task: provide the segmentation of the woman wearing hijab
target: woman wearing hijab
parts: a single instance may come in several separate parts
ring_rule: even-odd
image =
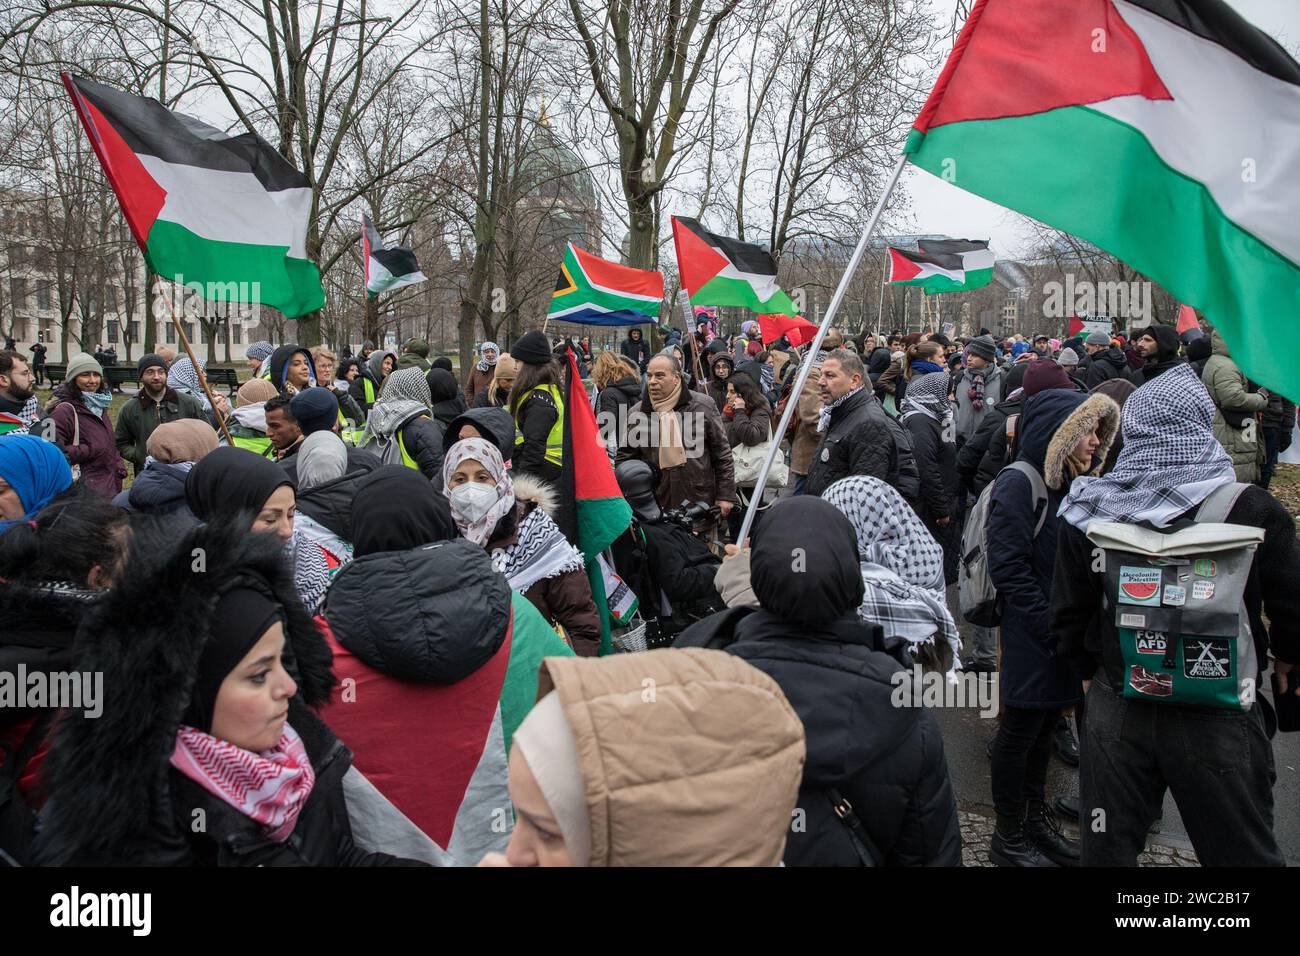
[[[1078,866],[1079,844],[1065,838],[1045,800],[1046,773],[1057,713],[1078,703],[1082,696],[1079,674],[1061,654],[1048,616],[1059,523],[1056,517],[1074,479],[1099,472],[1119,426],[1119,407],[1106,395],[1085,396],[1071,389],[1054,388],[1037,393],[1026,402],[1017,434],[1018,462],[1036,472],[1046,490],[1046,502],[1036,507],[1032,479],[1017,468],[1007,467],[995,478],[986,529],[990,577],[1004,606],[1001,627],[1000,687],[1003,713],[992,747],[992,789],[997,821],[989,855],[999,865],[1029,867]]]
[[[861,618],[865,589],[855,528],[846,516],[820,497],[800,496],[778,500],[763,518],[749,555],[752,589],[760,607],[736,607],[694,624],[679,637],[673,647],[723,649],[755,666],[774,680],[799,715],[807,734],[807,757],[797,806],[804,811],[803,827],[791,829],[783,861],[794,866],[953,866],[961,864],[960,828],[940,731],[933,715],[921,706],[899,706],[897,674],[913,663],[900,648],[887,646],[882,630]],[[798,573],[791,573],[793,554],[799,562]]]
[[[73,481],[73,475],[67,459],[57,446],[34,435],[7,435],[0,444],[0,534],[17,522],[30,520],[42,508],[58,495],[68,490]]]
[[[405,862],[359,850],[353,842],[343,785],[352,757],[346,748],[311,710],[324,702],[334,682],[328,646],[297,598],[276,542],[229,525],[207,525],[177,538],[173,527],[136,528],[125,574],[105,599],[96,627],[79,636],[77,667],[104,674],[103,715],[98,720],[72,710],[60,721],[51,753],[52,796],[43,813],[36,859],[54,865],[157,865],[180,866],[369,865]],[[207,555],[201,566],[191,556]]]
[[[444,369],[434,367],[426,375],[426,380],[429,385],[433,418],[443,431],[451,421],[467,410],[468,406],[451,372]]]
[[[467,402],[472,403],[481,390],[487,388],[494,378],[496,368],[501,352],[496,342],[486,341],[479,346],[479,360],[472,368],[464,390],[464,396]]]
[[[72,358],[68,365],[65,381],[55,389],[48,407],[56,428],[56,439],[72,466],[74,476],[106,498],[111,499],[122,490],[126,467],[117,449],[113,425],[109,417],[112,395],[100,365],[90,356],[83,353]]]
[[[195,516],[204,523],[231,523],[248,532],[273,534],[280,540],[286,560],[291,563],[294,583],[304,607],[313,612],[322,598],[338,562],[305,535],[295,532],[296,489],[293,482],[279,465],[243,449],[225,446],[209,454],[190,471],[186,481],[186,500]]]
[[[433,419],[431,409],[432,400],[428,381],[423,370],[412,367],[393,372],[385,382],[381,396],[370,411],[366,426],[364,447],[373,452],[386,462],[398,463],[419,471],[427,479],[435,483],[441,480],[443,429]]]
[[[147,440],[145,462],[130,488],[119,494],[113,503],[127,511],[160,514],[175,514],[191,521],[195,518],[186,504],[185,487],[188,474],[195,464],[218,447],[217,434],[205,420],[182,419],[157,425]]]
[[[481,546],[459,537],[445,498],[416,472],[389,464],[367,477],[358,490],[353,507],[356,525],[354,561],[335,577],[322,610],[330,628],[336,674],[356,688],[355,696],[336,697],[323,715],[354,751],[356,766],[410,822],[400,839],[392,832],[381,849],[437,863],[443,849],[462,864],[474,864],[486,851],[503,850],[510,837],[505,758],[517,728],[536,699],[537,675],[542,657],[573,654],[527,599],[512,591]],[[394,721],[423,730],[419,734],[392,734]],[[506,827],[492,824],[506,807]]]
[[[508,405],[510,392],[521,367],[519,362],[506,353],[500,356],[494,369],[494,374],[489,383],[473,395],[471,402],[472,408],[485,408],[490,407],[503,408]]]
[[[905,646],[911,658],[925,666],[935,666],[955,681],[955,665],[960,659],[961,638],[945,599],[945,552],[899,493],[888,484],[870,476],[852,476],[833,483],[821,497],[847,517],[855,530],[865,593],[857,614],[865,621],[881,626],[888,647]]]
[[[950,379],[948,371],[935,371],[916,376],[908,385],[900,407],[902,423],[911,436],[913,450],[920,475],[920,489],[917,512],[926,529],[943,548],[945,580],[949,584],[956,583],[959,542],[955,538],[959,485],[956,463],[955,430],[953,426],[953,408],[948,398]]]
[[[774,681],[740,659],[715,651],[666,649],[597,659],[547,658],[541,671],[541,698],[520,727],[510,754],[510,794],[516,822],[507,851],[483,858],[481,866],[770,866],[781,863],[804,762],[803,728],[798,716]],[[645,687],[654,686],[654,705],[644,703]]]
[[[349,386],[349,393],[367,416],[380,395],[384,382],[397,366],[398,356],[394,350],[373,351],[361,367],[361,373],[354,378]]]
[[[289,398],[306,388],[318,385],[312,356],[308,348],[295,344],[286,344],[276,349],[267,361],[271,382],[283,397]]]
[[[556,506],[554,494],[541,482],[507,472],[496,446],[481,437],[459,441],[449,449],[443,463],[442,488],[461,536],[487,550],[496,569],[507,577],[511,588],[528,597],[547,621],[561,626],[568,641],[579,655],[594,656],[599,652],[601,632],[582,553],[569,544],[551,516]]]

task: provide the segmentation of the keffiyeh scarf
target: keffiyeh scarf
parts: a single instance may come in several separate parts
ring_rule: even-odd
[[[485,547],[498,522],[516,506],[513,481],[496,446],[482,438],[467,438],[453,444],[444,457],[442,472],[443,493],[453,504],[451,513],[462,536],[480,546]],[[457,513],[449,482],[452,474],[460,464],[469,460],[478,461],[494,478],[498,501],[488,512],[476,521],[468,522]]]
[[[550,516],[541,507],[535,507],[518,526],[516,543],[506,548],[494,550],[491,557],[494,569],[505,575],[511,588],[522,593],[539,581],[575,570],[581,570],[585,567],[584,555],[570,544]]]
[[[286,558],[292,562],[295,592],[309,613],[315,614],[328,588],[333,574],[340,566],[337,560],[332,563],[320,545],[300,530],[296,530],[284,547]]]
[[[1192,365],[1182,364],[1151,380],[1131,394],[1123,406],[1121,417],[1122,450],[1111,473],[1100,477],[1081,477],[1074,480],[1058,514],[1085,534],[1093,521],[1132,523],[1146,522],[1159,529],[1206,499],[1217,487],[1236,480],[1232,460],[1214,437],[1212,430],[1215,406]]]
[[[952,415],[951,405],[948,400],[948,393],[950,377],[947,371],[937,371],[918,376],[909,383],[900,409],[903,414],[914,411],[941,423],[947,421]]]
[[[914,657],[922,645],[932,645],[939,637],[952,649],[954,667],[947,672],[948,682],[956,682],[955,663],[960,659],[961,637],[946,603],[942,549],[899,493],[889,485],[871,476],[852,476],[833,483],[821,496],[846,516],[855,528],[865,592],[858,614],[864,621],[880,625],[886,637],[905,640]]]
[[[211,406],[207,399],[193,364],[188,357],[183,357],[176,360],[168,370],[166,385],[175,390],[187,393],[201,401],[206,412],[211,410]],[[205,363],[200,359],[200,368],[205,368]]]
[[[967,363],[965,370],[966,377],[969,384],[967,391],[967,396],[970,400],[971,406],[976,412],[984,409],[985,401],[986,374],[984,369],[977,370],[970,368]]]
[[[477,370],[481,372],[486,372],[496,365],[497,359],[500,355],[500,347],[494,342],[486,341],[481,344],[479,349],[480,355],[480,359],[476,366]],[[489,361],[483,353],[489,349],[493,350],[497,356]]]
[[[315,775],[300,736],[286,722],[280,739],[274,748],[260,753],[251,752],[189,726],[180,725],[169,764],[226,803],[261,825],[268,839],[281,844],[292,834],[298,818],[314,787]]]
[[[828,405],[823,405],[820,411],[817,428],[817,433],[824,433],[829,426],[831,415],[834,410],[855,395],[862,391],[864,386],[859,386],[834,401]]]

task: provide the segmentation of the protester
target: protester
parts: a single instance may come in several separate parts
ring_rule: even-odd
[[[130,487],[116,496],[112,503],[126,511],[162,515],[173,515],[189,524],[196,519],[186,504],[185,487],[187,477],[194,464],[218,447],[218,436],[205,420],[187,418],[161,424],[152,430],[146,445],[144,463]]]
[[[1116,378],[1134,379],[1134,375],[1130,373],[1128,362],[1123,353],[1118,347],[1112,344],[1110,336],[1102,332],[1092,332],[1085,338],[1085,348],[1089,356],[1089,361],[1085,377],[1085,386],[1090,391],[1107,379]]]
[[[596,358],[593,369],[593,382],[597,391],[595,410],[599,426],[607,445],[616,451],[618,430],[621,425],[625,425],[632,410],[639,404],[642,393],[641,372],[632,360],[606,350]]]
[[[263,370],[263,365],[276,349],[269,341],[260,340],[249,344],[245,351],[245,357],[254,377],[261,377]]]
[[[169,364],[166,368],[165,388],[178,395],[187,396],[200,404],[205,417],[214,428],[229,414],[229,404],[225,396],[216,393],[210,402],[194,365],[187,356]],[[154,356],[160,361],[166,361],[155,352]],[[199,368],[206,367],[201,359]]]
[[[337,394],[330,389],[324,387],[314,386],[300,391],[291,398],[289,404],[290,410],[304,437],[320,431],[339,431],[339,407]]]
[[[1212,353],[1211,337],[1203,335],[1186,344],[1184,351],[1188,362],[1193,365],[1198,377],[1203,377],[1204,368]]]
[[[961,515],[959,497],[961,493],[957,473],[952,405],[949,401],[949,374],[945,371],[932,371],[916,376],[909,385],[901,407],[901,421],[908,430],[919,475],[920,485],[916,512],[928,532],[943,548],[945,581],[949,584],[956,584],[960,542],[954,538]]]
[[[266,405],[270,400],[279,398],[278,392],[269,381],[258,378],[244,383],[236,393],[235,405],[228,425],[234,445],[254,452],[265,457],[271,457],[274,453],[274,448],[267,434]]]
[[[457,442],[469,438],[483,438],[493,443],[509,469],[514,448],[515,429],[513,420],[505,408],[488,407],[470,409],[449,423],[443,439],[443,455]]]
[[[517,815],[507,853],[487,855],[480,866],[776,866],[781,862],[804,762],[803,728],[797,715],[773,680],[739,659],[716,651],[664,650],[592,660],[549,658],[542,663],[540,699],[518,730],[510,757],[510,796]],[[655,705],[641,703],[647,679],[655,689]]]
[[[1055,388],[1038,393],[1026,402],[1016,459],[1032,467],[1041,477],[1048,493],[1045,504],[1037,507],[1030,478],[1015,468],[1000,472],[994,484],[987,526],[989,572],[1004,609],[1002,613],[1000,679],[1003,712],[992,748],[992,788],[997,821],[990,849],[990,859],[1002,866],[1048,867],[1078,865],[1078,844],[1063,836],[1045,797],[1046,774],[1053,731],[1060,711],[1081,701],[1080,679],[1059,653],[1048,615],[1057,540],[1057,512],[1075,477],[1098,473],[1119,426],[1119,407],[1104,395],[1083,396],[1071,389]]]
[[[327,430],[319,430],[306,435],[297,458],[295,476],[298,492],[303,493],[344,476],[348,469],[348,448],[336,434]]]
[[[726,401],[722,409],[728,442],[732,449],[734,459],[740,449],[764,449],[773,438],[774,424],[770,405],[751,375],[739,371],[727,379]],[[743,514],[754,494],[756,483],[753,479],[736,486],[742,507],[733,509],[728,516],[730,538],[736,542],[743,519]],[[766,489],[758,495],[759,501],[764,500]]]
[[[73,481],[73,475],[65,456],[57,446],[34,435],[14,434],[0,439],[0,534],[14,523],[31,520],[37,512],[70,487]]]
[[[705,392],[714,402],[721,414],[727,401],[728,389],[727,382],[735,368],[735,359],[730,355],[724,352],[713,355],[709,370],[709,378],[705,385]]]
[[[105,598],[98,625],[78,646],[78,665],[104,674],[104,720],[71,712],[60,722],[52,752],[52,797],[45,809],[37,846],[38,861],[60,865],[372,865],[404,861],[361,851],[353,844],[343,786],[351,755],[310,708],[323,704],[334,682],[328,647],[296,598],[274,542],[224,526],[197,529],[177,539],[173,529],[159,527],[152,535],[136,530],[125,574]],[[134,747],[122,747],[124,733],[139,741]],[[197,568],[192,552],[209,555]],[[155,608],[142,620],[140,607]],[[260,460],[236,448],[230,453]],[[205,825],[192,826],[199,811]]]
[[[168,384],[168,370],[162,359],[155,354],[147,354],[140,359],[137,368],[137,377],[141,387],[137,395],[127,400],[119,410],[115,431],[116,446],[122,458],[133,465],[133,474],[139,476],[144,469],[148,440],[154,429],[164,423],[185,419],[196,419],[208,422],[202,402],[186,392],[179,392]]]
[[[264,417],[267,437],[271,444],[272,456],[278,462],[283,462],[296,454],[304,437],[300,426],[293,414],[290,398],[278,395],[264,403]]]
[[[819,378],[821,408],[816,426],[817,434],[822,436],[812,459],[803,493],[818,496],[837,480],[852,475],[870,475],[895,485],[899,481],[900,461],[888,415],[872,393],[863,386],[864,369],[857,355],[837,349],[823,358]],[[803,404],[800,400],[801,428]]]
[[[315,374],[314,364],[309,350],[296,344],[287,344],[276,349],[268,360],[270,379],[282,397],[290,398],[302,389],[319,384]]]
[[[1143,330],[1134,341],[1134,346],[1143,359],[1140,371],[1141,382],[1146,382],[1185,361],[1179,354],[1180,343],[1177,331],[1169,326],[1153,324]]]
[[[512,347],[510,354],[521,366],[510,393],[508,407],[517,427],[516,449],[513,458],[513,467],[518,471],[532,474],[544,481],[554,482],[559,479],[562,469],[564,402],[560,387],[560,368],[542,332],[535,329],[522,336]]]
[[[28,348],[32,353],[31,369],[34,375],[34,387],[41,388],[45,378],[46,355],[48,351],[47,346],[37,341]]]
[[[310,351],[317,383],[321,387],[332,391],[337,403],[337,413],[341,428],[346,423],[350,423],[350,427],[358,427],[364,423],[365,413],[349,393],[350,384],[336,380],[335,375],[337,356],[331,351],[323,346],[315,346]]]
[[[430,347],[427,341],[416,338],[411,338],[406,343],[401,354],[397,360],[396,369],[418,368],[423,372],[428,372],[430,368],[428,357]]]
[[[629,330],[628,335],[621,345],[620,350],[622,355],[630,360],[642,376],[645,374],[650,357],[650,351],[648,343],[644,340],[642,330],[638,327],[634,327]]]
[[[1238,481],[1249,483],[1256,482],[1267,459],[1265,444],[1256,415],[1267,408],[1268,394],[1262,391],[1249,392],[1246,378],[1231,356],[1226,342],[1215,329],[1211,334],[1212,355],[1206,363],[1202,379],[1216,410],[1213,426],[1213,435],[1231,458]]]
[[[471,406],[476,408],[493,407],[503,408],[508,405],[510,392],[522,364],[506,353],[499,357],[494,368],[494,373],[489,383],[474,395]]]
[[[443,442],[442,431],[432,417],[432,400],[426,373],[419,368],[409,367],[392,373],[386,380],[379,401],[371,408],[367,422],[365,448],[387,463],[398,463],[419,471],[431,482],[440,482]]]
[[[332,581],[322,612],[330,627],[335,673],[357,689],[356,696],[336,694],[323,715],[353,750],[355,765],[410,822],[383,832],[377,848],[436,863],[444,849],[460,864],[473,864],[487,851],[504,851],[511,834],[506,757],[519,725],[536,700],[538,671],[542,658],[573,654],[526,598],[511,589],[479,544],[459,538],[445,498],[411,470],[388,465],[366,477],[358,488],[353,509],[357,531],[354,561]],[[423,731],[415,736],[391,733],[393,715]]]
[[[887,653],[880,629],[858,618],[865,593],[856,532],[849,520],[827,502],[804,496],[778,501],[765,518],[750,554],[751,581],[760,608],[734,608],[693,625],[676,641],[676,648],[724,648],[772,677],[792,703],[807,732],[807,757],[797,805],[806,813],[801,827],[791,827],[784,857],[786,865],[854,866],[957,865],[961,858],[961,841],[955,802],[937,723],[925,709],[894,706],[895,674],[909,664]],[[790,574],[792,553],[801,556],[804,573]]]
[[[1285,453],[1293,442],[1293,431],[1296,421],[1296,405],[1280,394],[1269,390],[1268,395],[1268,405],[1260,417],[1260,425],[1264,439],[1265,449],[1265,457],[1257,483],[1267,491],[1273,477],[1280,454]]]
[[[364,364],[359,375],[349,387],[349,394],[367,416],[380,395],[383,384],[396,367],[399,358],[393,350],[373,351]]]
[[[469,376],[466,382],[464,392],[467,402],[473,403],[480,391],[487,388],[495,376],[495,367],[501,353],[499,346],[494,342],[486,341],[479,346],[479,359],[476,364],[471,367]]]
[[[34,377],[23,357],[14,350],[0,351],[0,437],[17,433],[26,433],[35,420],[33,402],[35,394]]]
[[[1178,366],[1131,394],[1123,409],[1124,448],[1113,471],[1103,478],[1076,481],[1064,503],[1053,585],[1049,626],[1058,641],[1058,653],[1089,681],[1080,776],[1082,808],[1105,808],[1107,827],[1081,827],[1083,865],[1133,866],[1144,848],[1148,826],[1159,815],[1165,790],[1170,789],[1202,866],[1284,865],[1273,829],[1273,758],[1266,725],[1268,708],[1261,695],[1244,710],[1218,710],[1176,705],[1126,696],[1115,617],[1096,558],[1097,547],[1087,535],[1096,522],[1119,522],[1167,531],[1196,516],[1209,496],[1235,481],[1233,462],[1214,437],[1215,408],[1189,366]],[[1275,674],[1284,682],[1300,661],[1300,556],[1294,523],[1286,508],[1261,488],[1244,486],[1222,520],[1230,524],[1263,529],[1263,539],[1253,554],[1243,600],[1260,672],[1272,653]],[[1258,682],[1261,673],[1235,675]]]
[[[991,336],[981,335],[971,340],[965,351],[965,369],[952,382],[956,403],[955,419],[956,437],[959,452],[979,430],[987,415],[1010,392],[1005,386],[1004,372],[996,365],[996,348]]]
[[[1061,349],[1057,360],[1079,391],[1087,391],[1083,369],[1081,369],[1079,357],[1073,348],[1066,347]]]
[[[1040,360],[1039,353],[1032,349],[1021,353],[1006,371],[1004,381],[1004,390],[1008,394],[1021,388],[1023,384],[1023,379],[1031,365]]]
[[[558,503],[553,490],[526,474],[508,473],[495,445],[483,438],[472,438],[452,444],[443,461],[442,487],[460,535],[487,550],[496,569],[505,575],[511,587],[529,599],[547,621],[560,626],[567,641],[579,655],[594,656],[600,651],[601,625],[594,604],[583,555],[568,542],[552,518]]]
[[[468,406],[452,372],[441,368],[431,368],[425,377],[430,389],[432,417],[442,431],[450,422],[466,411]]]
[[[127,469],[118,452],[108,411],[113,397],[104,379],[101,366],[89,355],[83,353],[71,358],[64,382],[55,389],[47,409],[55,424],[56,439],[73,468],[74,476],[106,498],[111,499],[121,491]]]

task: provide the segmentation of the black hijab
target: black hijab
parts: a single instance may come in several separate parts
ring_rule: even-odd
[[[402,551],[454,538],[457,532],[447,499],[435,491],[430,481],[415,470],[398,465],[386,465],[377,469],[361,482],[353,500],[352,518],[354,557],[359,558],[379,552]]]
[[[187,476],[185,490],[187,505],[201,521],[208,522],[248,512],[259,513],[271,495],[282,485],[295,485],[281,466],[249,450],[226,445],[210,453],[194,466]]]
[[[830,503],[808,495],[779,500],[765,515],[756,532],[751,557],[751,585],[763,609],[785,620],[812,625],[828,624],[859,608],[865,592],[859,564],[856,533],[849,519]]]
[[[284,620],[283,610],[269,595],[269,589],[241,585],[230,588],[219,599],[210,618],[211,637],[203,648],[189,704],[181,722],[210,734],[218,692],[225,679],[252,649],[274,622]]]

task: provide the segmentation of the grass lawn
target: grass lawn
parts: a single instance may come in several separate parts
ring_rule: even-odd
[[[1279,464],[1270,483],[1270,490],[1283,504],[1288,510],[1296,521],[1300,525],[1300,465]]]

